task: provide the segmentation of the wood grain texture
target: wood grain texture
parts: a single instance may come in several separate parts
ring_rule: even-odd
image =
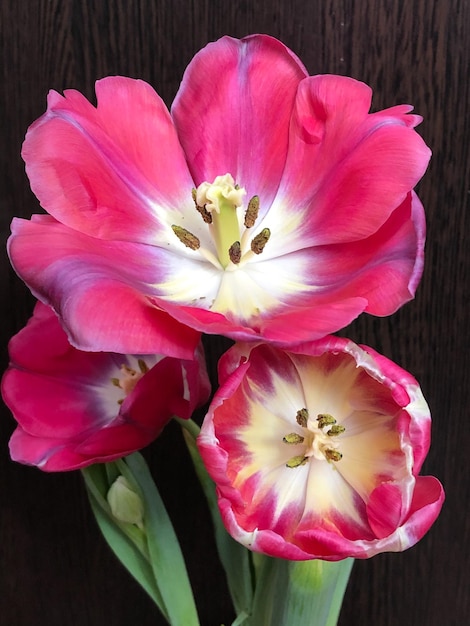
[[[226,33],[237,37],[260,31],[279,37],[299,55],[311,73],[340,73],[368,82],[374,89],[374,109],[410,102],[425,119],[420,131],[435,154],[419,192],[427,211],[428,233],[426,268],[416,299],[390,318],[380,320],[364,316],[344,332],[355,340],[372,345],[416,374],[433,412],[433,445],[423,470],[441,478],[448,496],[441,516],[424,540],[406,553],[382,555],[355,565],[340,619],[340,626],[451,626],[470,622],[469,560],[470,556],[469,401],[469,242],[469,119],[470,3],[465,0],[323,0],[81,0],[4,0],[0,6],[1,85],[0,220],[3,251],[12,216],[27,216],[39,210],[36,200],[30,191],[19,154],[26,127],[44,111],[47,90],[74,87],[92,99],[95,79],[114,73],[143,78],[151,83],[169,105],[176,92],[185,67],[198,48]],[[10,626],[100,626],[157,625],[165,623],[145,595],[116,562],[101,539],[88,508],[79,473],[48,475],[10,462],[6,445],[15,423],[3,406],[0,424],[0,622]],[[231,612],[222,572],[215,556],[210,522],[176,429],[170,427],[146,454],[176,524],[189,565],[203,626],[230,624]],[[32,310],[33,298],[15,275],[1,252],[1,366],[6,367],[8,338],[24,325]],[[213,364],[228,343],[210,337],[206,343]]]

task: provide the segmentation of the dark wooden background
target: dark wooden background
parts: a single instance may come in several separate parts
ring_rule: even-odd
[[[433,445],[423,470],[442,479],[448,495],[441,517],[420,544],[402,554],[381,555],[355,565],[340,619],[341,626],[448,626],[470,623],[469,550],[470,519],[469,336],[468,302],[469,298],[469,70],[470,1],[463,0],[114,0],[3,0],[0,7],[1,25],[0,191],[2,251],[13,215],[28,217],[39,209],[23,170],[20,149],[26,127],[44,111],[47,90],[73,87],[93,98],[94,81],[111,73],[147,79],[170,105],[187,62],[202,46],[226,33],[237,37],[259,31],[279,37],[299,55],[311,73],[339,73],[362,79],[374,88],[374,109],[410,102],[426,120],[419,130],[435,154],[419,190],[428,215],[427,261],[416,299],[387,320],[363,317],[346,331],[354,340],[370,344],[413,372],[420,382],[433,412]],[[51,476],[10,462],[6,445],[15,423],[3,405],[0,423],[0,623],[9,626],[97,626],[158,625],[164,622],[145,594],[116,563],[98,533],[86,501],[79,472]],[[210,522],[175,427],[169,429],[146,453],[180,534],[196,593],[203,626],[219,626],[232,618],[223,577],[212,546]],[[1,347],[2,369],[7,365],[7,339],[24,325],[32,309],[32,297],[10,269],[5,252],[1,252]],[[212,365],[227,343],[213,338],[206,342]]]

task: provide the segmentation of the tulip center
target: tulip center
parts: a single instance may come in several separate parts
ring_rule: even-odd
[[[332,415],[325,413],[318,414],[315,420],[309,419],[309,414],[307,408],[301,408],[296,415],[296,422],[301,427],[302,432],[291,432],[283,437],[283,443],[290,445],[302,445],[301,452],[293,456],[287,461],[286,466],[290,468],[298,467],[307,463],[311,457],[320,460],[326,460],[330,462],[337,462],[341,460],[342,455],[338,448],[338,444],[337,437],[345,431],[345,427],[337,423],[337,421]]]
[[[124,400],[134,389],[138,382],[149,370],[149,369],[146,363],[143,359],[138,359],[139,372],[136,370],[130,367],[126,364],[122,364],[120,368],[120,376],[111,378],[111,381],[113,385],[120,388],[124,393],[124,397],[118,400],[118,404],[122,404]]]
[[[199,238],[189,231],[178,225],[173,225],[172,230],[181,242],[187,247],[193,250],[199,250],[203,257],[217,266],[229,271],[234,270],[255,255],[261,254],[270,236],[269,228],[264,228],[252,238],[249,229],[253,227],[257,219],[259,208],[259,196],[253,196],[247,204],[244,215],[243,227],[241,223],[241,216],[238,210],[243,207],[246,190],[235,183],[233,177],[228,173],[222,176],[217,176],[212,183],[205,181],[192,191],[192,196],[196,209],[208,227],[216,250],[217,258],[214,258],[211,252],[202,248]]]

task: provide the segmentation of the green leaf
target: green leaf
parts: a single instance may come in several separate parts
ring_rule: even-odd
[[[138,453],[133,453],[124,460],[116,461],[121,474],[139,491],[145,506],[144,523],[151,565],[172,626],[199,626],[199,621],[191,587],[182,553],[175,532],[162,500],[143,457]]]
[[[204,465],[196,444],[196,439],[200,428],[191,420],[183,420],[177,419],[183,429],[184,438],[199,480],[208,503],[213,523],[216,544],[220,560],[224,568],[230,593],[236,612],[243,621],[234,623],[241,624],[251,612],[253,592],[251,554],[247,549],[233,539],[228,533],[223,525],[218,508],[215,486]]]
[[[103,495],[106,491],[106,471],[102,472],[103,466],[96,465],[82,470],[92,511],[100,529],[106,541],[116,556],[128,571],[149,595],[168,621],[168,617],[165,606],[157,585],[152,568],[145,554],[147,551],[141,540],[136,543],[129,535],[128,529],[124,530],[121,525],[113,517],[110,512],[109,507]]]

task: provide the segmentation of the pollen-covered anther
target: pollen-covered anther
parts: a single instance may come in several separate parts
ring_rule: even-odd
[[[331,426],[331,427],[327,432],[326,434],[331,437],[334,436],[339,435],[344,432],[345,432],[345,427],[341,425],[337,424],[335,424]]]
[[[251,248],[252,252],[258,255],[262,253],[270,237],[271,233],[269,228],[264,228],[259,234],[255,236],[251,242]]]
[[[139,368],[142,374],[144,374],[148,372],[149,370],[149,368],[145,361],[143,359],[139,358],[138,361]]]
[[[297,455],[288,460],[286,464],[286,467],[290,468],[294,468],[305,465],[309,459],[306,456],[302,455]]]
[[[259,196],[255,195],[250,200],[247,208],[245,214],[244,221],[244,225],[247,229],[253,227],[255,223],[258,216],[259,210]]]
[[[336,462],[341,461],[343,454],[337,450],[328,448],[324,450],[324,454],[327,460]]]
[[[299,425],[303,427],[307,427],[309,413],[307,408],[303,408],[299,410],[298,409],[296,416],[296,420]]]
[[[212,214],[206,209],[205,205],[201,206],[197,203],[197,191],[194,187],[192,190],[192,196],[195,206],[196,210],[199,212],[202,217],[204,222],[208,224],[212,224]]]
[[[200,241],[197,236],[193,235],[191,232],[180,226],[176,225],[172,225],[172,229],[175,234],[181,242],[187,247],[193,250],[196,250],[200,248]]]
[[[298,444],[303,443],[305,438],[297,433],[293,432],[294,433],[290,433],[283,437],[283,442],[289,444]]]
[[[323,429],[325,426],[332,425],[336,424],[336,420],[332,415],[325,413],[323,414],[318,414],[317,418],[318,424],[318,428]]]
[[[235,241],[231,246],[229,249],[229,257],[231,262],[237,265],[240,263],[241,257],[241,246],[240,241]]]

